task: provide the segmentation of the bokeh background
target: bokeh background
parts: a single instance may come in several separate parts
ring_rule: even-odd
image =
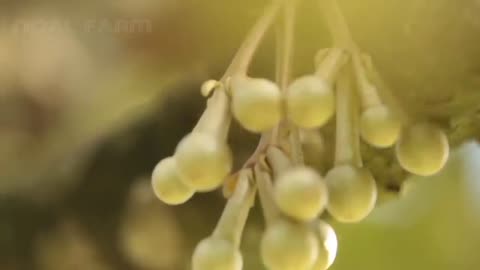
[[[169,207],[156,200],[150,188],[149,176],[156,162],[172,153],[178,141],[192,128],[202,111],[205,103],[199,92],[201,82],[210,78],[219,78],[247,31],[269,1],[247,0],[102,0],[68,1],[0,0],[0,270],[175,270],[190,269],[189,261],[194,245],[211,232],[223,208],[224,200],[220,192],[196,195],[193,200],[183,206]],[[385,202],[364,222],[354,225],[334,224],[339,240],[339,251],[333,270],[370,269],[440,269],[480,270],[480,148],[476,142],[480,137],[480,0],[363,0],[339,0],[358,42],[372,57],[400,104],[418,119],[432,119],[448,131],[453,150],[448,166],[437,176],[426,178],[413,178],[399,171],[391,152],[363,148],[364,154],[375,175],[385,182]],[[315,0],[303,0],[299,9],[294,70],[295,75],[311,72],[315,50],[329,46],[330,40]],[[258,242],[263,230],[261,212],[255,208],[244,235],[243,248],[246,270],[263,269],[258,259]],[[253,76],[272,78],[274,73],[274,36],[268,35],[250,71]],[[238,164],[245,160],[254,147],[257,137],[235,127],[230,139]],[[388,180],[391,174],[402,175],[402,183]],[[331,158],[326,150],[319,159]]]

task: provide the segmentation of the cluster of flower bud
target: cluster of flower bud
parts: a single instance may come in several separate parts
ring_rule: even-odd
[[[418,175],[432,175],[441,170],[447,161],[449,150],[447,138],[443,131],[428,121],[417,121],[385,101],[375,80],[376,69],[358,49],[332,48],[322,50],[316,55],[316,72],[296,79],[285,85],[262,78],[247,77],[247,68],[262,37],[272,22],[283,1],[275,1],[254,27],[240,48],[224,76],[219,81],[209,80],[202,85],[201,93],[208,98],[206,109],[192,131],[180,141],[173,155],[160,161],[152,173],[152,185],[157,197],[165,203],[173,205],[184,203],[196,192],[208,192],[228,184],[230,191],[227,204],[213,233],[199,243],[194,252],[192,264],[194,270],[242,270],[243,260],[239,249],[241,237],[250,209],[258,192],[266,223],[266,228],[261,240],[261,255],[264,265],[271,270],[327,270],[336,256],[337,240],[333,228],[320,218],[325,211],[338,222],[355,223],[366,218],[375,207],[377,199],[377,182],[367,167],[363,165],[360,149],[360,140],[375,148],[385,148],[394,146],[398,162],[405,170]],[[315,150],[319,143],[297,135],[301,133],[317,132],[335,117],[334,164],[323,177],[316,168],[307,166],[303,160],[302,143],[312,143]],[[233,157],[227,139],[232,119],[251,132],[263,134],[258,149],[240,170],[233,172]]]
[[[336,235],[332,227],[319,218],[324,211],[328,202],[329,194],[325,180],[317,171],[302,164],[297,164],[289,154],[277,147],[271,146],[266,151],[265,158],[260,161],[255,168],[255,173],[258,190],[267,225],[261,240],[261,254],[262,260],[267,269],[274,269],[285,270],[302,269],[325,270],[333,263],[337,249],[337,240]]]

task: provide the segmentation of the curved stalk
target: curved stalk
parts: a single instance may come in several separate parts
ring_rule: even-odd
[[[347,22],[338,4],[337,0],[319,0],[322,10],[327,22],[328,27],[332,36],[334,44],[337,47],[346,49],[353,53],[354,68],[357,69],[356,65],[361,65],[365,69],[366,64],[363,55],[362,57],[358,46],[355,42],[352,36]],[[371,73],[365,76],[365,79],[369,77],[375,85],[379,86],[378,89],[383,89],[389,100],[389,105],[394,107],[394,111],[403,123],[407,123],[411,122],[411,118],[407,112],[400,107],[391,94],[386,91],[386,87],[381,77],[373,67],[367,69]],[[362,99],[362,106],[365,107],[370,105],[368,104],[376,104],[380,99],[379,93],[372,93],[373,88],[367,87],[360,87],[363,85],[359,85],[359,93]]]
[[[358,92],[361,100],[362,105],[362,109],[366,109],[372,107],[383,104],[377,92],[375,87],[373,87],[369,81],[360,55],[355,52],[352,56],[352,62],[354,70],[354,73],[357,85]]]
[[[285,91],[288,86],[290,75],[290,71],[293,51],[294,29],[295,13],[296,3],[288,2],[284,7],[284,17],[281,26],[277,29],[276,52],[276,80],[282,91]],[[249,159],[245,163],[243,167],[248,167],[258,162],[259,155],[263,154],[269,144],[276,144],[280,133],[280,129],[285,127],[286,123],[282,123],[271,131],[263,133],[260,139],[260,141],[256,149]],[[260,178],[266,172],[258,172]]]
[[[383,90],[382,94],[385,101],[388,105],[394,112],[396,115],[405,126],[410,123],[414,122],[413,117],[409,114],[407,110],[403,109],[393,94],[392,90],[388,86],[383,79],[372,62],[369,56],[361,55],[361,59],[364,67],[366,76],[374,85]]]
[[[296,16],[296,1],[289,1],[283,8],[284,14],[281,27],[277,34],[278,36],[277,42],[280,42],[279,47],[277,59],[278,63],[278,75],[277,81],[282,91],[285,91],[290,83],[291,69],[294,50],[293,46],[294,44],[294,32]]]
[[[277,32],[276,79],[280,87],[282,92],[286,92],[291,79],[291,75],[292,59],[294,51],[294,40],[296,13],[297,1],[290,1],[283,7],[284,14],[282,22]],[[288,139],[291,149],[294,162],[301,165],[304,162],[303,153],[300,142],[299,129],[290,123],[284,122],[276,128],[275,135],[276,136],[275,141],[281,134],[280,129],[284,128],[288,130]]]
[[[195,132],[202,132],[210,134],[218,139],[222,141],[226,140],[227,135],[230,125],[231,120],[230,111],[230,104],[228,96],[224,90],[217,90],[207,101],[207,106],[205,110],[196,125],[193,130]]]
[[[361,155],[360,142],[361,135],[360,134],[360,103],[358,99],[359,99],[352,87],[351,93],[352,97],[351,113],[353,118],[352,129],[352,141],[354,150],[354,164],[355,164],[359,167],[363,166],[363,160]],[[353,88],[353,83],[351,83],[351,84]]]
[[[223,238],[233,242],[235,246],[239,247],[242,233],[247,220],[250,209],[252,206],[256,190],[251,180],[252,172],[248,170],[242,170],[239,175],[239,179],[233,195],[229,198],[221,217],[213,233],[214,236]]]
[[[336,134],[335,157],[335,165],[348,164],[354,164],[360,167],[362,162],[360,156],[357,117],[355,111],[355,98],[352,90],[352,84],[350,76],[350,72],[345,71],[341,73],[337,83],[337,96],[336,100],[337,104],[336,125]]]
[[[268,6],[261,17],[257,21],[236,53],[225,73],[220,81],[225,84],[230,77],[234,75],[246,75],[248,68],[259,45],[267,30],[271,25],[283,1],[274,0],[272,4]],[[220,91],[216,91],[208,100],[207,107],[193,131],[206,132],[212,134],[218,138],[222,139],[226,138],[230,123],[231,118],[229,115],[230,108],[229,101],[224,89],[215,89]],[[217,86],[225,87],[220,82]]]
[[[262,16],[260,17],[247,36],[247,37],[239,48],[227,70],[221,80],[221,81],[225,81],[229,77],[236,75],[246,75],[249,66],[258,47],[268,28],[272,25],[273,21],[277,14],[281,4],[284,2],[276,0],[271,5],[267,7]]]
[[[283,151],[276,147],[269,147],[271,148],[267,149],[266,158],[268,164],[272,171],[274,178],[278,177],[281,173],[287,170],[294,165],[292,161]]]
[[[353,39],[347,23],[345,18],[338,4],[337,0],[320,0],[320,4],[323,9],[323,13],[325,17],[333,39],[333,42],[337,47],[349,50],[356,50],[356,45]]]
[[[271,225],[280,215],[280,212],[275,203],[273,196],[273,192],[272,181],[270,175],[265,171],[261,168],[262,164],[257,164],[254,168],[255,177],[258,189],[258,192],[263,212],[265,220],[267,226]]]
[[[323,57],[322,61],[319,64],[315,73],[323,79],[325,80],[331,85],[334,83],[335,79],[343,66],[346,64],[347,59],[344,50],[339,48],[333,48],[328,50]]]

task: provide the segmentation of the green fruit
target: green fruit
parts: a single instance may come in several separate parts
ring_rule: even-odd
[[[177,147],[175,154],[178,170],[183,182],[189,186],[199,191],[210,191],[219,187],[223,182],[225,178],[230,172],[232,168],[232,154],[228,146],[215,138],[207,134],[195,132],[188,135],[181,141]]]
[[[304,128],[315,128],[323,126],[334,114],[335,106],[335,100],[333,92],[328,83],[317,76],[309,75],[300,78],[294,81],[289,87],[287,91],[286,99],[287,115],[290,120],[298,126]]]
[[[318,252],[318,244],[315,235],[306,225],[300,224],[285,220],[278,220],[267,228],[261,240],[261,256],[264,264],[268,269],[275,270],[310,270],[316,259]]]
[[[338,221],[348,223],[358,222],[364,219],[374,208],[377,196],[377,192],[376,183],[370,172],[366,169],[360,168],[348,164],[337,166],[329,171],[325,179],[328,187],[329,199],[327,209],[332,216]]]
[[[327,203],[328,196],[326,184],[320,175],[315,170],[304,166],[290,169],[281,174],[275,182],[274,189],[274,194],[275,200],[280,210],[286,215],[300,221],[307,221],[312,220],[318,216],[324,209]]]
[[[314,265],[310,270],[325,270],[329,268],[333,263],[335,259],[337,251],[338,243],[335,231],[333,229],[329,224],[323,221],[319,220],[313,224],[314,228],[318,241],[318,254],[317,259]]]
[[[238,120],[243,127],[252,132],[261,132],[272,129],[279,123],[282,118],[282,95],[277,85],[269,80],[263,79],[255,79],[242,76],[238,76],[231,79],[232,105],[233,116]]]
[[[162,201],[167,204],[174,205],[182,204],[192,197],[194,193],[194,190],[182,182],[178,174],[176,162],[173,157],[168,157],[159,162],[156,166],[152,174],[152,184],[153,190],[156,196]]]
[[[449,153],[449,148],[447,136],[440,128],[428,123],[419,123],[414,125],[404,128],[401,133],[399,140],[396,145],[396,156],[401,166],[406,170],[414,174],[425,176],[430,176],[440,171],[445,165],[448,159]]]
[[[229,241],[219,238],[212,237],[202,240],[195,249],[192,260],[192,270],[241,270],[243,266],[243,260],[240,251]]]
[[[399,136],[401,129],[401,124],[399,120],[395,116],[387,107],[383,105],[371,107],[364,111],[361,116],[360,127],[360,132],[363,139],[368,143],[373,146],[380,147],[382,148],[392,146],[397,140]]]

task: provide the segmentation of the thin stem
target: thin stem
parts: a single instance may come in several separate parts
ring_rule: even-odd
[[[273,192],[272,181],[270,175],[261,168],[262,164],[257,164],[254,169],[255,177],[258,189],[258,192],[265,220],[267,226],[271,225],[280,215],[280,212],[275,203],[273,196]]]
[[[273,135],[273,131],[267,131],[261,135],[259,142],[254,152],[243,165],[243,169],[251,166],[258,162],[259,157],[263,154],[270,143]]]
[[[296,15],[297,1],[288,1],[283,8],[284,14],[282,22],[277,32],[277,59],[276,66],[277,82],[281,88],[282,92],[286,92],[291,79],[291,71],[294,48],[294,39]],[[302,164],[304,160],[299,137],[299,131],[297,127],[285,121],[276,128],[276,136],[280,135],[280,129],[284,128],[288,130],[288,138],[291,148],[293,159],[295,163]]]
[[[199,132],[211,134],[213,136],[222,141],[226,139],[230,124],[231,121],[229,100],[226,93],[223,89],[219,89],[214,91],[216,92],[208,99],[206,108],[193,130],[195,132]]]
[[[235,55],[232,61],[224,75],[221,81],[225,81],[229,77],[236,75],[246,75],[248,68],[259,45],[267,30],[271,25],[278,12],[280,5],[284,2],[277,0],[267,7],[263,14],[258,20],[251,30],[242,44]]]
[[[267,7],[263,15],[256,23],[249,33],[237,52],[227,70],[220,81],[224,83],[233,75],[246,75],[248,68],[259,45],[267,30],[272,23],[277,13],[279,8],[283,1],[276,0],[268,7]],[[218,138],[225,139],[228,132],[231,119],[229,115],[229,102],[224,89],[217,89],[213,95],[207,102],[207,108],[201,117],[194,129],[195,132],[206,132],[212,134]]]
[[[281,91],[285,91],[285,89],[282,85],[283,68],[283,64],[285,52],[285,47],[284,38],[285,34],[284,27],[284,20],[282,17],[281,23],[277,25],[276,29],[275,58],[275,81],[279,86]],[[285,127],[285,122],[281,121],[278,125],[274,127],[271,133],[270,142],[272,144],[277,144],[280,139],[282,132]]]
[[[323,13],[327,21],[328,26],[332,35],[334,44],[338,47],[349,50],[356,50],[357,46],[353,40],[352,36],[345,18],[338,4],[337,0],[320,0],[320,4],[322,8]]]
[[[279,85],[282,91],[286,91],[287,88],[290,81],[291,72],[292,60],[294,49],[294,34],[296,11],[296,1],[290,1],[283,7],[284,13],[281,34],[280,32],[281,44],[283,45],[282,50],[280,56],[280,64],[279,66],[280,70]]]
[[[346,61],[346,57],[345,52],[341,49],[337,48],[333,48],[328,51],[323,59],[317,68],[316,75],[321,77],[325,80],[330,84],[334,83],[335,79],[343,66],[345,65]]]
[[[214,236],[230,240],[238,247],[240,245],[240,241],[244,226],[247,220],[250,209],[252,205],[256,189],[252,184],[250,179],[252,176],[252,172],[248,170],[244,170],[240,172],[238,183],[233,195],[229,198],[221,217],[213,233]]]
[[[354,157],[354,164],[358,166],[358,167],[362,167],[363,166],[363,162],[361,154],[360,143],[360,104],[358,96],[357,96],[355,91],[351,90],[352,99],[351,112],[353,120],[352,129],[352,136],[351,138],[353,147]],[[351,71],[350,74],[352,73]]]
[[[299,165],[304,164],[304,155],[301,143],[300,136],[300,132],[299,128],[296,127],[291,124],[290,125],[290,129],[291,131],[289,135],[289,140],[291,147],[293,163],[296,165]]]
[[[288,2],[283,8],[285,12],[282,27],[277,29],[276,56],[276,80],[283,92],[288,87],[293,49],[293,41],[295,6],[292,2]],[[264,152],[266,147],[270,144],[275,143],[279,133],[279,128],[283,125],[281,124],[275,127],[273,131],[262,134],[260,141],[256,149],[252,155],[247,161],[243,167],[247,167],[257,162],[259,155]]]
[[[283,87],[281,87],[283,72],[282,62],[284,57],[285,46],[284,42],[284,37],[285,33],[284,32],[283,23],[279,24],[281,25],[277,25],[276,31],[275,56],[275,80],[278,85],[280,85],[280,90],[285,91]],[[281,121],[278,125],[273,128],[270,139],[271,144],[277,144],[280,139],[282,132],[285,127],[285,122]]]
[[[325,17],[333,39],[334,45],[337,47],[344,48],[351,51],[353,55],[354,66],[356,70],[355,65],[360,65],[365,69],[365,61],[359,58],[360,50],[354,41],[345,18],[338,4],[337,0],[319,0]],[[374,88],[364,87],[359,86],[363,108],[370,104],[374,104],[381,100],[378,93],[372,94],[370,90],[374,90]],[[394,97],[390,93],[386,93],[389,100],[389,105],[393,105],[393,109],[395,110],[396,114],[405,125],[411,122],[411,116],[404,110],[400,107]],[[373,68],[368,68],[369,74],[364,77],[369,77],[379,89],[383,89],[385,93],[386,86],[378,72]]]
[[[359,121],[356,97],[353,92],[353,87],[351,79],[351,70],[347,69],[340,73],[337,83],[337,94],[336,99],[337,105],[335,161],[335,165],[348,164],[353,164],[357,166],[362,166],[362,160],[360,151],[359,130]],[[320,0],[324,15],[333,38],[334,47],[345,49],[355,54],[359,51],[358,47],[354,41],[345,18],[338,4],[337,0]]]
[[[356,120],[353,113],[354,102],[351,80],[348,72],[342,72],[339,77],[337,84],[337,96],[336,100],[337,104],[336,123],[336,135],[335,158],[335,165],[348,164],[355,164],[358,154],[356,153],[357,149],[355,140],[359,140],[354,131],[355,127],[354,124]]]
[[[289,168],[292,167],[292,160],[290,160],[288,156],[283,151],[276,147],[269,147],[266,154],[267,156],[267,162],[273,173],[273,176],[276,177],[283,172]]]
[[[385,101],[402,123],[402,124],[406,126],[413,122],[414,117],[409,114],[407,110],[403,109],[399,103],[396,97],[394,96],[392,91],[385,81],[383,80],[376,67],[364,56],[362,56],[362,62],[364,63],[364,67],[366,67],[366,76],[373,84],[377,86],[377,89],[382,89],[383,99],[384,97]]]
[[[357,52],[352,55],[352,61],[354,70],[355,80],[356,78],[358,92],[362,102],[363,110],[370,107],[377,106],[383,104],[377,92],[375,87],[368,81],[364,66],[360,56]]]
[[[284,36],[283,25],[279,25],[276,29],[276,36],[275,34],[276,39],[275,46],[275,80],[279,85],[282,91],[283,89],[281,85],[283,71],[282,68],[282,59],[284,54],[285,48],[283,40],[284,40]]]

